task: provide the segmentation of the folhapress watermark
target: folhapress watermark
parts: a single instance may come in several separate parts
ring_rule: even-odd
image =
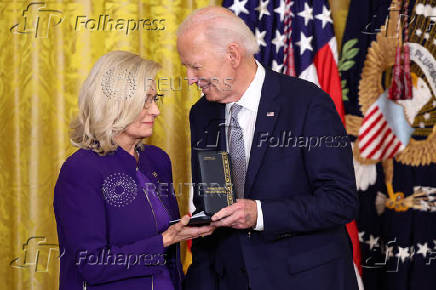
[[[168,255],[161,253],[156,254],[146,253],[112,253],[110,249],[103,249],[97,253],[89,252],[87,250],[83,250],[79,251],[75,264],[78,266],[82,265],[93,266],[108,266],[112,265],[119,266],[123,266],[127,269],[133,266],[155,266],[164,265],[167,263],[166,256]]]
[[[304,148],[308,151],[323,147],[330,148],[342,148],[346,147],[349,143],[349,139],[347,135],[337,136],[293,136],[291,130],[287,131],[283,130],[277,135],[270,134],[269,132],[259,133],[256,146],[259,147],[266,146],[269,148]]]
[[[330,136],[332,135],[320,136],[301,136],[293,135],[291,130],[282,130],[276,133],[268,132],[256,132],[253,141],[253,146],[260,147],[265,146],[268,148],[289,148],[291,149],[296,148],[305,149],[309,151],[320,148],[346,148],[350,143],[349,137],[346,135]],[[200,150],[204,150],[204,148],[217,148],[220,142],[223,141],[223,134],[231,130],[231,126],[226,123],[224,119],[218,119],[214,120],[211,120],[209,124],[203,132],[203,133],[195,143],[194,149]],[[213,128],[213,130],[209,130],[209,128]]]
[[[103,13],[99,14],[95,17],[91,17],[86,15],[76,15],[70,22],[73,30],[79,32],[113,32],[124,33],[126,36],[135,31],[162,31],[166,29],[166,18],[157,17],[135,18],[112,15],[108,10]],[[64,22],[65,16],[62,10],[48,8],[45,2],[31,2],[23,9],[21,19],[15,24],[10,27],[10,32],[23,35],[32,35],[36,38],[47,38],[52,28],[59,25]]]
[[[14,268],[23,269],[31,269],[35,272],[48,272],[49,266],[52,261],[57,259],[61,257],[64,253],[64,251],[60,252],[58,244],[50,243],[46,243],[46,237],[42,236],[34,236],[29,238],[25,244],[23,244],[22,248],[23,252],[21,256],[13,259],[10,263],[10,267]]]
[[[22,17],[18,23],[10,27],[10,31],[15,34],[32,34],[36,38],[47,38],[50,28],[58,25],[62,23],[64,19],[62,11],[53,9],[46,8],[45,2],[32,2],[24,9],[22,13]]]
[[[97,17],[90,17],[83,15],[76,16],[74,30],[77,31],[92,31],[90,32],[99,31],[110,32],[114,31],[123,32],[127,35],[131,32],[136,31],[161,31],[166,29],[165,23],[166,19],[162,18],[143,18],[139,19],[129,18],[118,18],[114,17],[109,14],[101,14]]]

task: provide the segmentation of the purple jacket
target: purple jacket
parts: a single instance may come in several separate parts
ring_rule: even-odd
[[[68,158],[62,167],[54,191],[54,209],[56,218],[59,243],[62,255],[60,261],[60,290],[99,289],[109,290],[114,289],[143,290],[157,288],[153,284],[163,271],[169,270],[170,278],[176,290],[180,290],[183,274],[180,259],[180,251],[178,243],[164,249],[161,235],[155,225],[154,213],[136,177],[136,159],[120,147],[116,151],[102,157],[92,151],[81,149]],[[159,191],[158,195],[172,220],[179,217],[178,205],[172,189],[172,175],[170,159],[166,153],[157,147],[146,144],[140,152],[138,167],[152,182],[151,186]]]

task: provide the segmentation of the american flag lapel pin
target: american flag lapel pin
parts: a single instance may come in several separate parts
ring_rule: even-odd
[[[274,112],[267,112],[266,116],[269,117],[274,117]]]

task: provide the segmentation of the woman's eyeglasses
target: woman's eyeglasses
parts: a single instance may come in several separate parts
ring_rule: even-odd
[[[154,95],[149,95],[147,96],[145,101],[144,106],[146,108],[150,107],[153,101],[159,108],[162,105],[163,101],[164,94],[156,94]]]

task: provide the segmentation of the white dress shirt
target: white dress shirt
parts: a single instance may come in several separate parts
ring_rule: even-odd
[[[242,96],[236,103],[243,107],[238,115],[238,122],[243,131],[245,155],[246,168],[248,168],[251,147],[255,131],[255,125],[259,103],[260,101],[262,88],[265,77],[265,70],[261,64],[256,60],[257,68],[256,73],[254,78],[247,89]],[[262,231],[264,229],[263,220],[263,215],[261,207],[261,203],[259,200],[255,200],[257,207],[257,222],[254,230]],[[228,135],[228,129],[230,122],[230,109],[235,102],[226,104],[225,112],[225,131],[227,137]],[[227,152],[229,147],[228,138],[226,138],[227,142]]]

